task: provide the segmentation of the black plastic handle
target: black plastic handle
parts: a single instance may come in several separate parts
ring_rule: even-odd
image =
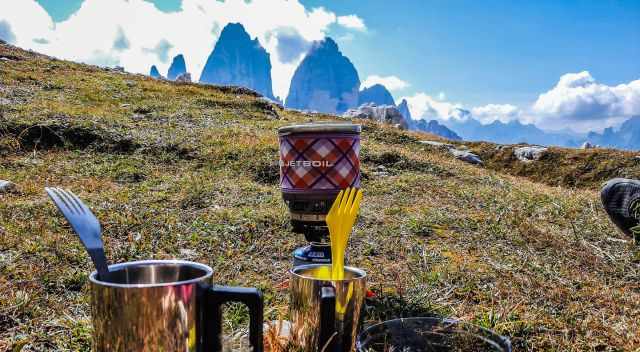
[[[325,286],[321,288],[320,295],[320,329],[318,345],[318,352],[331,352],[335,350],[336,341],[335,340],[335,315],[336,305],[335,288],[331,286]]]
[[[250,320],[249,338],[254,352],[263,352],[263,296],[260,290],[252,288],[221,286],[214,286],[206,290],[204,318],[205,332],[203,338],[203,343],[204,351],[222,351],[222,304],[229,302],[240,302],[245,304],[249,308]]]

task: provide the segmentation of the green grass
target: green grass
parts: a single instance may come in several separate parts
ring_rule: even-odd
[[[13,61],[0,61],[0,177],[19,184],[19,193],[0,195],[0,350],[89,350],[91,332],[87,278],[92,264],[69,227],[45,195],[42,187],[54,185],[71,189],[89,204],[103,224],[106,252],[112,262],[154,258],[185,258],[213,265],[218,283],[257,286],[265,290],[267,319],[286,318],[288,295],[282,284],[287,280],[292,250],[303,243],[303,236],[292,233],[278,186],[276,129],[283,125],[333,117],[302,114],[273,107],[246,90],[173,83],[55,60],[0,44],[0,56],[12,56]],[[608,150],[553,149],[553,155],[534,164],[519,165],[505,154],[489,154],[495,144],[467,144],[485,158],[487,168],[471,167],[417,141],[436,137],[401,131],[364,121],[362,147],[364,203],[348,249],[350,263],[366,270],[375,296],[368,301],[367,323],[398,316],[441,314],[471,321],[511,337],[516,350],[585,351],[627,351],[640,348],[640,267],[631,242],[614,228],[599,205],[598,184],[614,174],[640,178],[638,168],[629,162],[633,154]],[[232,335],[246,326],[246,311],[235,306],[228,310],[228,330]],[[387,175],[376,172],[379,165],[385,166]]]

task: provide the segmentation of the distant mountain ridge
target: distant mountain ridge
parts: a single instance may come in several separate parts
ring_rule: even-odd
[[[423,119],[416,120],[410,119],[409,122],[409,129],[414,130],[425,132],[437,135],[447,139],[454,140],[462,140],[462,138],[455,132],[449,128],[435,120],[428,121]]]
[[[224,85],[234,85],[246,87],[255,90],[269,99],[276,100],[272,90],[271,63],[269,53],[262,47],[257,38],[252,40],[244,28],[240,23],[230,23],[224,27],[217,42],[204,67],[200,77],[200,83]]]
[[[351,109],[372,103],[378,106],[394,106],[404,118],[409,129],[431,133],[454,140],[485,141],[504,144],[522,143],[571,147],[577,147],[586,142],[604,147],[628,149],[640,149],[640,116],[633,116],[618,129],[608,128],[601,133],[592,132],[587,135],[569,132],[552,132],[543,130],[532,124],[525,124],[516,120],[504,123],[498,120],[485,124],[476,119],[467,109],[457,109],[447,118],[427,118],[413,119],[407,102],[404,98],[397,106],[391,92],[381,83],[360,89],[360,78],[354,65],[339,49],[335,41],[328,37],[320,41],[314,42],[293,75],[285,104],[288,108],[340,115]],[[241,24],[233,23],[226,25],[205,65],[200,78],[200,83],[243,86],[254,90],[272,100],[280,102],[273,94],[270,56],[256,38],[252,40]],[[173,80],[187,71],[184,57],[180,54],[174,57],[166,78]],[[150,76],[162,78],[155,65],[151,67]]]
[[[504,144],[514,144],[521,143],[551,145],[575,147],[579,145],[579,141],[574,136],[564,133],[545,132],[532,124],[523,124],[517,120],[506,123],[497,120],[487,124],[483,124],[474,118],[468,110],[462,109],[456,109],[452,115],[447,119],[438,119],[440,123],[446,126],[457,133],[463,140],[476,141],[486,141]]]
[[[591,132],[586,136],[586,141],[599,146],[638,150],[640,149],[640,116],[633,116],[627,120],[616,130],[611,127],[605,129],[602,133]]]

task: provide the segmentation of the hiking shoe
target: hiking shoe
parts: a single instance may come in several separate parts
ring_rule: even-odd
[[[635,239],[636,244],[640,246],[640,181],[628,179],[616,178],[605,183],[601,192],[601,199],[604,207],[610,218],[619,229],[625,234]]]

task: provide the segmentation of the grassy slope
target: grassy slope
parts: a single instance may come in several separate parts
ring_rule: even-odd
[[[289,231],[287,213],[277,185],[277,126],[308,120],[308,116],[271,107],[245,91],[159,81],[137,75],[126,75],[88,66],[53,60],[0,44],[0,56],[10,56],[12,61],[0,61],[0,177],[20,184],[19,194],[0,195],[0,351],[19,344],[25,350],[88,350],[90,343],[87,273],[92,269],[88,258],[63,219],[44,195],[43,186],[52,184],[74,190],[95,210],[103,225],[108,257],[114,262],[148,258],[184,258],[204,262],[216,268],[215,280],[229,284],[257,285],[265,290],[269,319],[287,315],[287,291],[283,288],[293,249],[304,240]],[[595,187],[601,180],[582,183],[579,189],[553,187],[465,164],[417,142],[421,137],[366,122],[363,134],[364,205],[350,245],[350,262],[367,270],[377,298],[368,303],[367,319],[373,320],[402,315],[443,314],[469,320],[512,337],[516,350],[632,350],[640,347],[640,265],[635,262],[631,244],[613,228],[601,209]],[[629,155],[605,150],[572,153],[598,154],[613,163]],[[237,329],[245,319],[242,310],[232,308],[230,329]],[[506,170],[553,184],[554,180],[538,178],[535,172]],[[540,168],[556,169],[557,162],[541,161]],[[378,165],[387,166],[388,177],[375,173]],[[623,171],[640,177],[633,165]],[[472,149],[492,148],[483,144],[473,144]]]

